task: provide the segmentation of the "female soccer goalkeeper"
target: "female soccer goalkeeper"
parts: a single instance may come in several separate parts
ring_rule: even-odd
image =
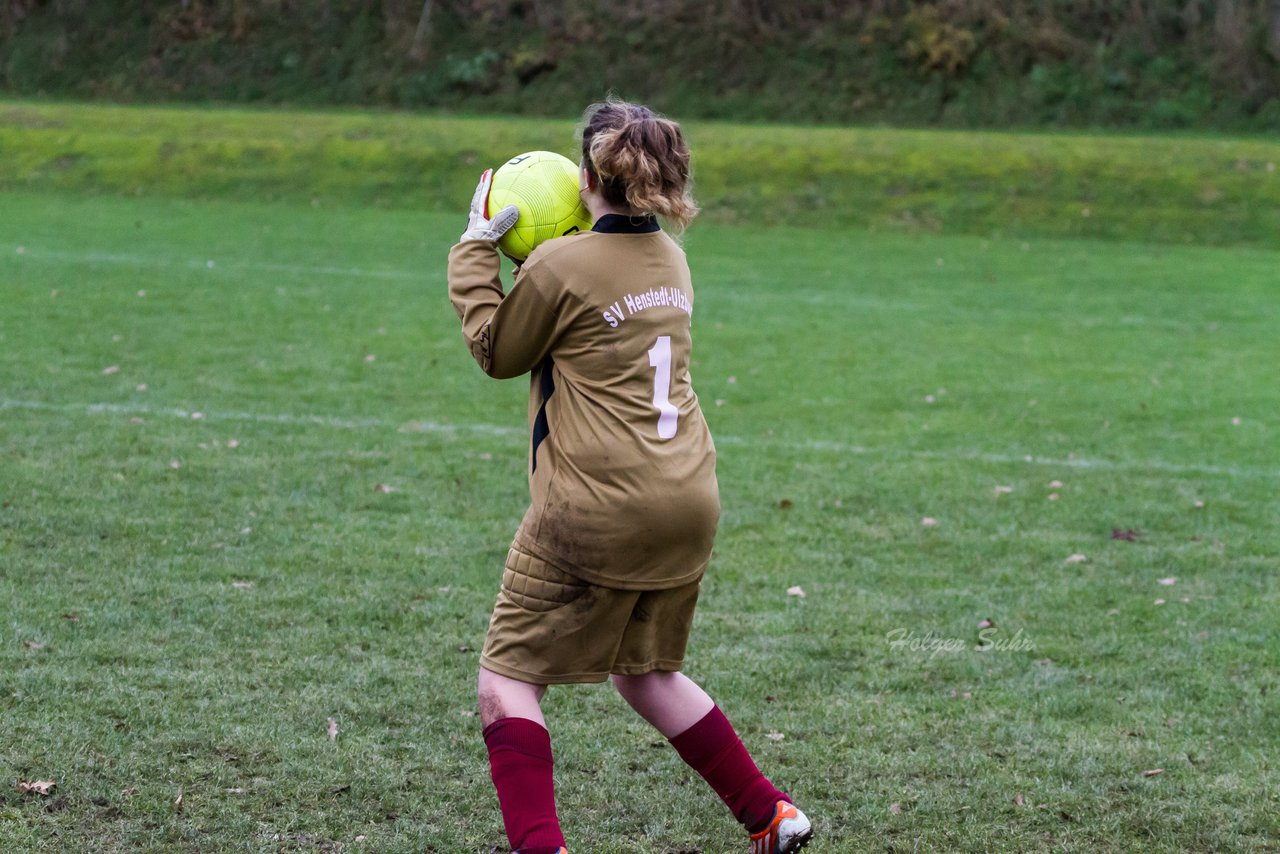
[[[486,374],[503,379],[531,373],[529,470],[532,501],[512,543],[481,657],[478,692],[483,734],[508,838],[516,854],[566,854],[554,802],[551,743],[539,705],[548,684],[612,681],[626,702],[668,739],[681,757],[707,781],[748,831],[751,854],[791,854],[808,844],[811,822],[758,769],[725,716],[701,688],[679,672],[719,514],[714,447],[689,376],[694,293],[684,253],[660,227],[657,217],[683,230],[698,211],[689,191],[690,156],[679,125],[641,106],[610,99],[587,109],[582,127],[581,196],[595,223],[590,232],[549,241],[534,250],[519,270],[510,293],[501,289],[496,241],[519,217],[513,205],[486,219],[485,204],[492,173],[485,171],[473,199],[468,227],[449,254],[448,289],[472,354]]]

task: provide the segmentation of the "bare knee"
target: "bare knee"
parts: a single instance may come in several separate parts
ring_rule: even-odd
[[[479,714],[482,726],[486,726],[507,716],[501,692],[493,686],[485,686],[482,681],[477,694]]]
[[[640,681],[643,677],[620,674],[611,674],[611,682],[621,695],[626,696],[640,685]]]
[[[675,674],[656,671],[647,673],[634,675],[618,674],[613,674],[611,678],[613,684],[623,698],[631,703],[633,698],[640,698],[659,688]]]
[[[541,699],[545,692],[545,686],[526,683],[481,668],[477,683],[477,695],[481,724],[485,726],[507,717],[522,717],[544,723],[539,706]]]

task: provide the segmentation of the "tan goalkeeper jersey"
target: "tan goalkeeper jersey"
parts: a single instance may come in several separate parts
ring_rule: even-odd
[[[510,292],[504,294],[499,280],[500,257],[492,241],[465,241],[452,247],[447,276],[451,298],[474,358],[491,377],[508,378],[530,373],[530,505],[515,537],[515,546],[591,583],[622,589],[659,589],[688,583],[700,577],[710,556],[719,510],[714,447],[690,379],[692,285],[684,253],[652,220],[605,215],[590,232],[551,240],[536,249],[520,269]]]

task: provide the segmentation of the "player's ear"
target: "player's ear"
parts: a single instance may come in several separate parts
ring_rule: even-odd
[[[589,191],[594,189],[594,183],[593,176],[590,169],[583,164],[580,168],[580,191]]]

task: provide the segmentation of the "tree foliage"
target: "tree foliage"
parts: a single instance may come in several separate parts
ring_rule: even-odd
[[[960,0],[843,2],[740,0],[645,0],[566,3],[548,0],[236,0],[8,0],[0,5],[0,87],[11,93],[137,100],[171,99],[304,104],[358,104],[565,115],[612,88],[682,115],[814,122],[886,121],[912,124],[1280,128],[1280,0]]]

